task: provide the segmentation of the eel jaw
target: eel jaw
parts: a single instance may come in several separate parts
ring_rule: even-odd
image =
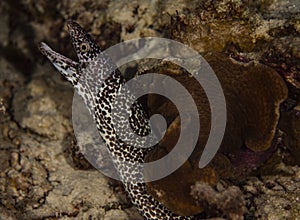
[[[56,52],[49,47],[46,43],[42,42],[39,44],[39,48],[42,54],[46,56],[54,66],[71,84],[75,86],[77,84],[79,77],[79,63],[72,60]]]

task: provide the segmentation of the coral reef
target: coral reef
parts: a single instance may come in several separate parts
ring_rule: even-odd
[[[73,19],[77,21],[94,36],[101,47],[106,48],[119,42],[137,37],[151,36],[168,37],[182,42],[204,54],[211,51],[225,53],[237,62],[246,64],[250,61],[259,62],[276,70],[284,80],[288,88],[288,98],[280,107],[280,122],[278,128],[278,149],[272,150],[272,157],[253,173],[249,173],[237,184],[230,182],[222,189],[218,176],[222,178],[231,176],[231,162],[226,155],[220,154],[202,178],[208,177],[206,183],[211,183],[214,188],[206,188],[210,193],[206,200],[196,199],[191,207],[199,208],[198,202],[208,215],[203,214],[203,219],[212,216],[234,218],[233,214],[238,214],[234,208],[220,204],[226,191],[232,184],[239,188],[245,201],[246,212],[242,212],[245,219],[299,219],[300,178],[299,167],[299,140],[300,66],[300,25],[299,21],[300,9],[298,0],[286,0],[282,1],[262,0],[245,2],[240,0],[194,1],[181,0],[177,1],[112,1],[108,0],[102,1],[79,0],[73,1],[44,1],[22,0],[0,2],[0,128],[0,219],[90,219],[142,219],[130,204],[121,188],[115,183],[112,187],[107,179],[97,171],[91,169],[83,158],[72,160],[71,155],[79,155],[70,149],[83,149],[75,144],[71,121],[71,113],[72,89],[54,70],[45,60],[37,49],[38,42],[45,41],[57,50],[75,59],[64,24],[67,19]],[[212,203],[214,198],[222,199],[215,202],[217,213],[212,213],[204,203],[208,201]],[[157,63],[153,62],[150,66],[134,67],[143,71],[154,68]],[[229,200],[236,202],[237,194],[233,193]],[[189,186],[196,186],[193,177]],[[187,164],[187,170],[194,168]],[[265,144],[264,150],[270,145]],[[250,141],[248,146],[254,146]],[[176,127],[176,120],[172,124]],[[263,124],[262,120],[257,126]]]

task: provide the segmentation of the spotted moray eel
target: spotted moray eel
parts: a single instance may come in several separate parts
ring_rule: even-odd
[[[119,70],[115,66],[112,61],[97,45],[92,39],[78,24],[73,21],[68,21],[67,25],[72,41],[73,46],[76,52],[78,58],[78,62],[72,60],[54,51],[44,43],[40,43],[39,47],[42,54],[46,56],[60,73],[69,81],[87,106],[96,123],[97,128],[109,151],[119,175],[130,198],[132,203],[136,206],[140,214],[146,219],[162,219],[166,220],[179,219],[196,219],[196,217],[190,216],[180,216],[169,210],[147,193],[145,184],[143,178],[142,166],[140,164],[144,162],[144,158],[148,151],[147,149],[129,144],[118,137],[112,123],[112,104],[125,81]],[[129,116],[129,122],[133,130],[141,136],[149,134],[150,130],[149,120],[147,119],[146,114],[140,104],[136,101],[130,108]],[[122,105],[129,105],[124,96]],[[138,143],[141,146],[145,143]]]

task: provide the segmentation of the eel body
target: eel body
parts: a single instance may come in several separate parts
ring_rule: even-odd
[[[87,107],[95,122],[99,132],[108,149],[121,180],[132,202],[136,207],[141,215],[146,219],[162,219],[166,220],[185,219],[197,219],[192,216],[180,216],[169,210],[147,193],[145,184],[143,180],[143,161],[150,148],[143,148],[144,143],[141,141],[138,143],[130,144],[130,140],[126,140],[120,139],[115,130],[113,120],[117,121],[119,126],[125,129],[129,121],[131,127],[135,133],[141,136],[148,135],[151,131],[149,121],[141,105],[136,101],[132,104],[128,99],[129,94],[123,95],[119,93],[125,81],[122,75],[112,62],[110,58],[102,51],[94,41],[78,24],[73,21],[68,21],[67,25],[71,37],[72,43],[78,57],[78,61],[74,61],[52,50],[49,46],[44,43],[40,43],[40,50],[50,61],[55,67],[73,86],[75,90],[83,100]],[[128,109],[129,120],[123,120],[118,114],[114,114],[115,111],[114,106],[121,110]],[[114,101],[118,95],[118,104]]]

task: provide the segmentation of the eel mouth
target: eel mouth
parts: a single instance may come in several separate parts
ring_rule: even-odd
[[[77,68],[79,65],[79,63],[72,60],[56,52],[49,47],[46,43],[42,42],[40,43],[39,44],[39,48],[42,54],[47,57],[50,61],[52,63],[55,65],[59,65],[61,67],[65,69],[68,68],[73,68],[77,69]]]
[[[65,70],[66,71],[70,69],[74,70],[78,69],[79,63],[61,54],[56,52],[49,47],[46,43],[42,42],[40,43],[39,44],[39,48],[42,54],[47,57],[50,61],[56,68]]]
[[[42,54],[48,58],[54,65],[64,63],[65,66],[76,68],[78,67],[79,63],[70,59],[70,58],[64,56],[51,49],[46,43],[42,42],[40,43],[39,44],[39,48]],[[72,42],[74,43],[75,40],[82,35],[83,35],[83,31],[81,27],[75,22],[71,20],[68,20],[67,23],[68,31],[71,37]]]

